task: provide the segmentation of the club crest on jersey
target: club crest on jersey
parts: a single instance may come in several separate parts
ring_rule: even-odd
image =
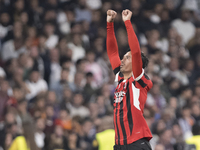
[[[126,93],[123,91],[119,91],[121,92],[116,92],[115,94],[115,98],[114,102],[116,103],[120,103],[123,99],[123,97],[124,97]]]

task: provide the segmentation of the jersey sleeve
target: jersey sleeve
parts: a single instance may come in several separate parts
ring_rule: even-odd
[[[152,88],[153,84],[149,77],[144,73],[142,77],[137,81],[139,83],[140,87],[140,88],[144,88],[148,91],[147,92]]]
[[[112,21],[111,23],[107,22],[107,38],[106,40],[107,52],[112,68],[115,74],[116,75],[120,70],[120,66],[121,62],[119,57],[118,48],[118,47],[114,31],[114,24]]]
[[[137,81],[143,76],[144,72],[142,68],[142,61],[140,47],[137,37],[134,31],[130,20],[126,20],[128,21],[125,21],[125,24],[128,36],[128,41],[131,52],[132,58],[132,69],[135,80]]]

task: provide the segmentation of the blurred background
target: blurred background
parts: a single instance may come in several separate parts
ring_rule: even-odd
[[[190,139],[194,137],[200,140],[200,8],[200,0],[194,0],[71,0],[0,0],[0,150],[62,150],[97,150],[101,143],[100,133],[109,129],[113,131],[112,113],[113,109],[112,104],[114,90],[116,86],[114,82],[114,75],[111,68],[106,51],[106,11],[111,8],[118,13],[115,22],[115,31],[118,43],[119,53],[128,48],[128,42],[125,27],[121,17],[122,10],[128,8],[133,12],[132,23],[143,51],[150,61],[146,72],[155,85],[148,94],[144,112],[144,116],[153,134],[151,144],[154,150],[181,150],[192,147]]]

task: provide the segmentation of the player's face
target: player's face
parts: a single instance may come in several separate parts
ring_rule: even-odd
[[[132,56],[130,51],[126,53],[121,61],[120,70],[122,73],[130,73],[132,70]]]

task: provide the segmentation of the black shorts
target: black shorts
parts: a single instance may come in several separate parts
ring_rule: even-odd
[[[145,138],[141,138],[143,139],[140,139],[130,144],[124,145],[116,145],[114,146],[114,150],[152,150],[152,149],[147,139]]]

